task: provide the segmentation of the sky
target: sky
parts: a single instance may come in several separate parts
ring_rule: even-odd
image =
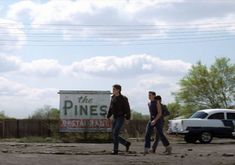
[[[31,115],[37,110],[47,105],[59,109],[59,90],[112,90],[112,84],[122,84],[122,93],[128,97],[131,109],[144,114],[148,114],[148,91],[152,90],[163,97],[163,103],[167,104],[174,101],[173,93],[179,91],[179,82],[189,71],[191,67],[199,61],[208,66],[214,63],[216,58],[225,57],[230,58],[231,63],[235,63],[235,0],[230,0],[34,0],[0,0],[0,110],[8,116],[18,118],[26,118]]]

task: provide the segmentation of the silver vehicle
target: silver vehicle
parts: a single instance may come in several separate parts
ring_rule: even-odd
[[[169,120],[169,124],[168,133],[171,134],[183,134],[184,138],[187,143],[194,143],[198,140],[202,143],[209,143],[212,141],[213,137],[226,138],[234,138],[235,140],[235,110],[233,109],[207,109],[203,110],[200,110],[193,114],[190,118],[186,119]]]

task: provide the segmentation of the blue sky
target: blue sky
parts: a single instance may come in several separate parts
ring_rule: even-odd
[[[139,112],[148,113],[147,104],[147,94],[148,90],[154,90],[163,97],[163,101],[167,104],[175,100],[171,93],[179,90],[178,81],[184,77],[192,65],[199,61],[209,66],[219,57],[229,57],[234,64],[235,60],[234,49],[235,41],[235,2],[231,0],[131,0],[49,0],[37,0],[33,1],[27,0],[13,1],[2,0],[0,6],[0,111],[4,111],[6,115],[19,118],[23,118],[30,115],[36,110],[46,105],[59,108],[59,97],[57,93],[60,90],[110,90],[113,84],[118,83],[123,86],[123,92],[130,100],[131,108]]]

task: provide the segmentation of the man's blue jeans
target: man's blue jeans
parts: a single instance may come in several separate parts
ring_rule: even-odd
[[[145,142],[145,148],[150,148],[151,144],[151,136],[153,132],[153,128],[156,127],[157,131],[157,133],[164,146],[168,146],[169,144],[169,142],[165,136],[163,132],[163,120],[161,119],[159,119],[156,124],[157,125],[152,126],[151,123],[151,121],[149,121],[146,127]]]
[[[118,152],[119,143],[121,143],[121,144],[126,146],[127,142],[126,140],[119,136],[121,129],[124,123],[124,119],[125,121],[124,117],[119,117],[115,119],[113,119],[112,126],[112,133],[114,146],[113,149],[114,152]]]

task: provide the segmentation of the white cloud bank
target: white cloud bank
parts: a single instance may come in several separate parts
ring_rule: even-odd
[[[61,0],[51,0],[49,1],[21,1],[14,3],[7,8],[8,9],[6,18],[0,20],[0,33],[2,34],[0,44],[0,51],[5,52],[9,50],[16,50],[25,45],[29,40],[25,37],[31,32],[32,36],[41,35],[42,33],[46,36],[54,31],[58,34],[62,34],[67,39],[71,39],[78,36],[83,37],[96,36],[104,38],[109,35],[103,35],[105,28],[79,27],[75,25],[108,25],[112,24],[121,25],[154,25],[154,31],[151,31],[150,35],[165,37],[168,32],[186,29],[190,31],[219,31],[234,32],[235,6],[230,3],[222,3],[222,1],[202,1],[205,3],[200,3],[195,1],[179,0],[89,0],[81,0],[77,1]],[[57,107],[59,103],[57,93],[59,89],[104,89],[104,87],[110,89],[113,83],[121,83],[125,94],[129,97],[132,107],[137,110],[142,111],[146,110],[147,94],[147,90],[156,90],[157,93],[162,95],[165,102],[172,101],[171,93],[178,89],[177,81],[183,77],[191,66],[191,64],[180,60],[163,60],[154,55],[142,54],[136,54],[122,57],[114,56],[102,56],[79,60],[67,65],[62,64],[56,59],[35,59],[31,61],[24,61],[18,57],[14,56],[0,56],[0,89],[1,109],[11,116],[27,117],[35,109],[47,104]],[[113,33],[121,28],[114,27],[108,29]],[[120,32],[119,38],[129,38]],[[138,37],[143,37],[140,32]],[[59,24],[63,25],[58,27]]]
[[[163,60],[155,56],[144,54],[132,55],[122,57],[112,56],[105,57],[105,56],[94,57],[77,61],[69,65],[60,64],[59,61],[51,59],[40,59],[29,62],[22,61],[21,59],[13,56],[0,56],[0,61],[6,66],[1,70],[0,81],[0,88],[1,110],[10,116],[22,117],[26,117],[38,108],[40,108],[46,105],[50,105],[54,107],[58,107],[59,103],[57,92],[62,89],[93,89],[111,89],[112,83],[121,83],[124,89],[124,94],[129,97],[132,107],[136,110],[141,111],[145,106],[147,101],[146,92],[149,90],[156,90],[158,94],[161,94],[166,102],[172,101],[171,92],[174,92],[178,87],[177,82],[188,70],[192,65],[181,60]],[[16,75],[22,82],[17,82]],[[81,75],[86,75],[86,77],[81,78]],[[64,83],[65,78],[69,83]],[[28,83],[34,79],[32,84]],[[80,84],[78,88],[77,83]],[[36,77],[37,84],[35,81]]]
[[[178,60],[161,60],[160,58],[145,54],[140,54],[142,55],[133,55],[122,57],[113,56],[105,57],[95,57],[75,62],[70,66],[70,72],[79,74],[81,72],[97,76],[111,76],[115,77],[116,76],[125,78],[129,77],[131,78],[142,75],[148,74],[152,74],[168,76],[176,76],[181,75],[187,71],[191,66],[191,64],[183,62],[184,61]]]
[[[0,111],[4,111],[6,115],[13,117],[22,118],[27,117],[33,113],[36,109],[43,107],[43,105],[54,105],[54,107],[57,103],[58,98],[57,94],[57,90],[52,88],[46,88],[42,89],[36,88],[30,88],[30,87],[20,83],[13,81],[10,80],[0,76],[0,94],[1,104]]]
[[[53,77],[59,75],[61,73],[63,66],[58,63],[58,60],[48,59],[42,59],[38,60],[34,60],[31,62],[25,63],[27,62],[22,63],[21,68],[21,72],[26,75],[32,75],[42,77]]]
[[[0,42],[0,51],[6,51],[17,50],[19,49],[25,44],[26,36],[23,30],[23,26],[24,27],[22,24],[11,20],[3,19],[0,18],[0,37],[1,35]]]
[[[134,37],[155,37],[166,38],[169,32],[188,29],[198,31],[196,30],[222,31],[233,32],[234,35],[235,27],[234,21],[235,19],[235,8],[229,3],[223,3],[219,1],[201,3],[192,1],[188,2],[184,0],[171,0],[167,1],[157,0],[136,0],[132,1],[100,0],[73,1],[65,0],[56,1],[51,0],[43,3],[28,1],[22,1],[12,4],[9,9],[7,16],[8,19],[23,22],[27,18],[31,27],[39,30],[43,30],[44,33],[53,31],[60,32],[64,37],[64,39],[74,39],[74,37],[88,38],[92,36],[99,39],[100,36],[104,40],[110,39],[115,40],[127,38],[134,35],[127,34],[123,34],[123,30],[127,28],[111,26],[109,27],[75,26],[78,25],[111,25],[112,22],[115,25],[153,25],[153,30],[141,34],[136,31]],[[110,35],[109,32],[115,34]],[[222,4],[223,9],[220,8]],[[115,36],[119,36],[116,39]]]
[[[73,75],[86,74],[92,76],[108,78],[111,76],[113,79],[114,77],[121,78],[133,78],[137,76],[152,74],[169,77],[171,76],[176,77],[185,73],[192,65],[181,60],[163,60],[157,57],[151,55],[145,54],[140,54],[138,55],[131,55],[122,57],[114,56],[99,56],[81,60],[74,62],[69,65],[60,64],[58,60],[52,59],[42,59],[34,60],[30,62],[24,62],[19,58],[15,56],[0,56],[0,61],[1,67],[0,72],[4,73],[5,72],[14,71],[14,74],[19,74],[23,76],[42,77],[55,77],[61,75]]]
[[[1,56],[0,54],[0,73],[3,72],[7,72],[17,70],[19,70],[21,61],[20,60],[20,59],[14,56]]]

